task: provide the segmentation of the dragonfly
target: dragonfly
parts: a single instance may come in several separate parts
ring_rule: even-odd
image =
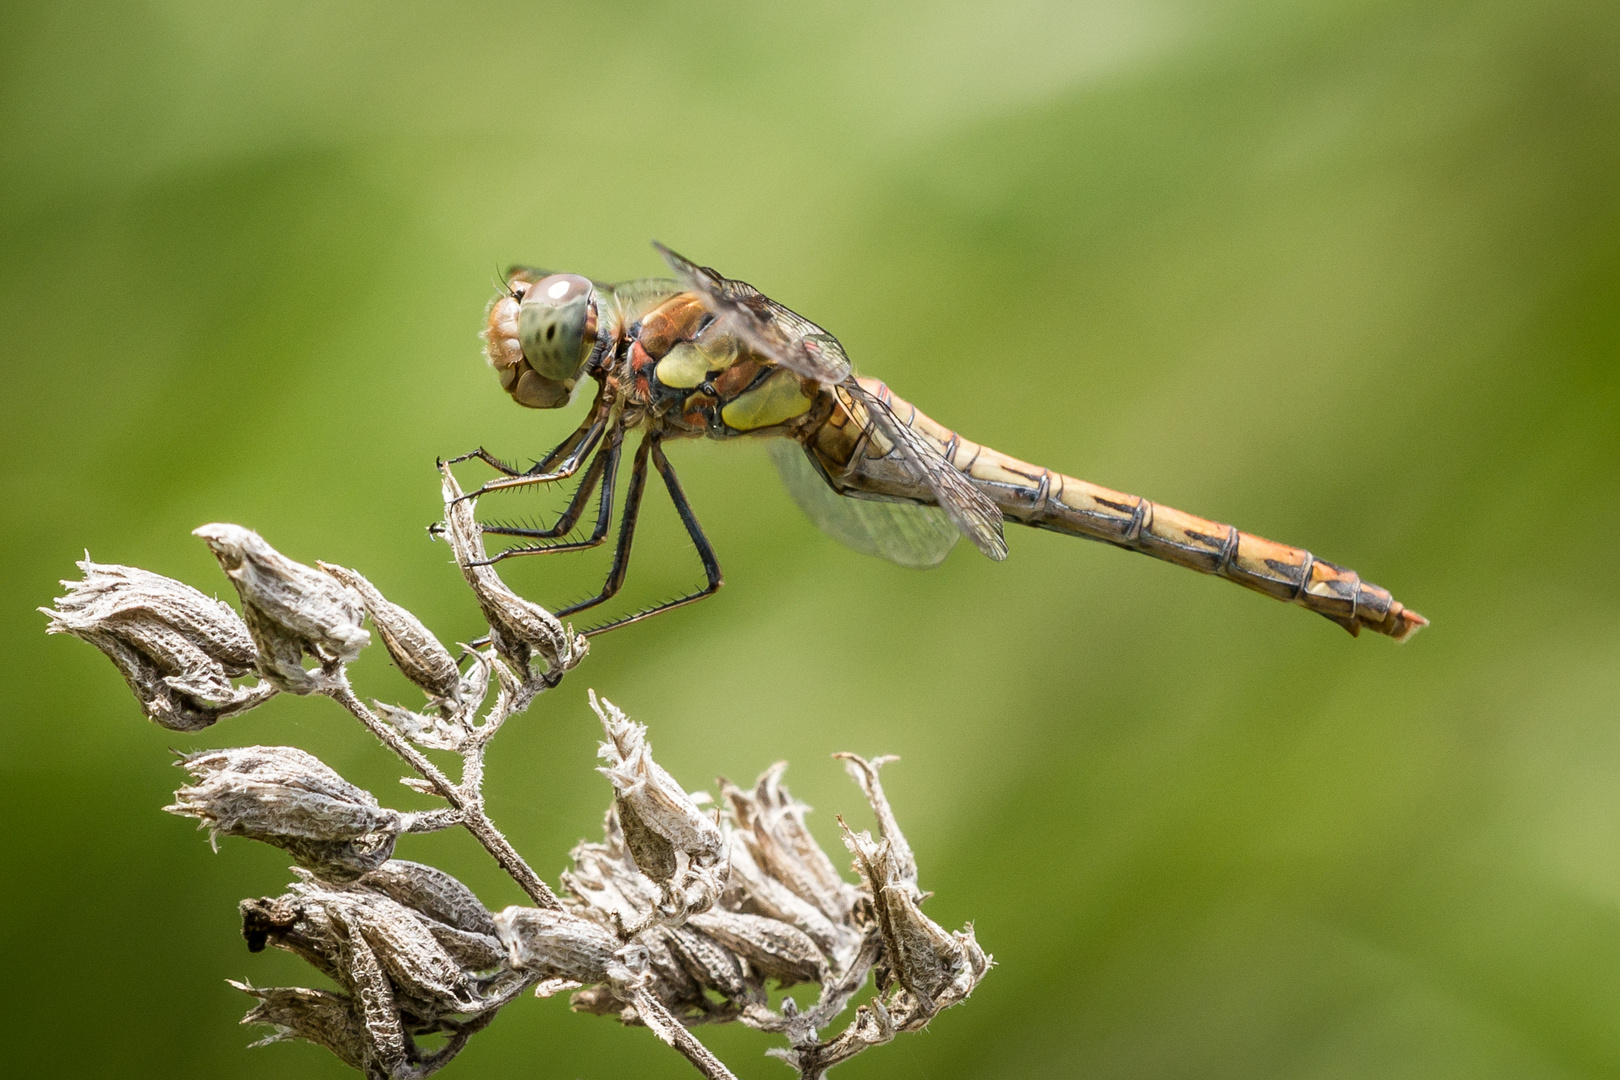
[[[859,551],[919,569],[939,564],[962,536],[992,560],[1006,559],[1005,521],[1096,540],[1221,578],[1320,614],[1356,635],[1364,628],[1404,641],[1429,621],[1356,573],[1298,548],[1013,458],[945,428],[875,379],[856,375],[838,338],[748,284],[697,264],[654,242],[674,276],[611,283],[524,266],[509,269],[487,311],[481,339],[502,387],[520,406],[559,409],[594,382],[594,401],[578,428],[530,468],[519,470],[481,447],[452,461],[479,459],[499,474],[462,498],[574,481],[569,503],[550,527],[489,523],[481,531],[513,542],[487,560],[592,549],[607,541],[625,444],[638,429],[610,569],[599,593],[557,611],[565,617],[609,601],[624,584],[650,466],[661,481],[704,567],[704,587],[583,631],[594,636],[712,596],[724,584],[720,565],[663,447],[669,440],[764,438],[793,499],[826,534]],[[595,500],[594,523],[588,535],[574,531]]]

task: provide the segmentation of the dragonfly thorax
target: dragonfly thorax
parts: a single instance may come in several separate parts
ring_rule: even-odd
[[[782,425],[810,410],[814,392],[806,393],[800,378],[745,347],[716,320],[697,295],[687,292],[675,295],[648,312],[631,328],[627,357],[632,397],[654,409],[671,429],[720,439]]]

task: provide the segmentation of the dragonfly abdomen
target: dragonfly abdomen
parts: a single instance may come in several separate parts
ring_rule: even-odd
[[[1321,559],[1304,549],[1286,545],[1135,496],[1115,492],[1060,474],[1045,472],[1037,487],[1046,486],[1045,499],[1037,490],[1023,515],[1004,506],[1004,513],[1024,523],[1108,542],[1204,573],[1213,574],[1279,600],[1298,604],[1339,624],[1355,635],[1364,627],[1403,641],[1428,621],[1395,600],[1387,590],[1364,580],[1354,571]]]
[[[1403,641],[1428,621],[1393,598],[1387,590],[1361,579],[1357,573],[1319,558],[1307,550],[1286,545],[1132,495],[1114,491],[1019,460],[958,436],[872,380],[862,380],[869,391],[888,400],[897,420],[933,441],[950,463],[996,503],[1006,518],[1031,526],[1102,541],[1204,573],[1213,574],[1279,600],[1303,606],[1343,626],[1355,636],[1364,627]],[[845,466],[847,478],[868,491],[905,498],[918,497],[913,484],[890,489],[890,470],[868,456],[885,448],[877,446]]]

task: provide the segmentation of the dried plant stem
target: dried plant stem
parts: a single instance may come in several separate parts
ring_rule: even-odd
[[[646,1025],[690,1061],[692,1065],[709,1080],[737,1080],[736,1076],[697,1039],[659,1000],[656,995],[646,989],[637,989],[630,992],[630,1001]]]
[[[378,739],[434,786],[437,791],[461,815],[461,823],[490,853],[496,861],[538,906],[561,911],[562,905],[552,890],[526,862],[485,814],[481,801],[453,782],[424,755],[409,743],[390,725],[381,720],[357,698],[345,680],[339,686],[327,692],[331,698],[350,712]]]

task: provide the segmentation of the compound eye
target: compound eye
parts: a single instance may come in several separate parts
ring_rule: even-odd
[[[538,280],[524,293],[519,310],[519,338],[524,356],[535,371],[546,378],[562,382],[575,379],[588,355],[585,338],[595,289],[588,279],[578,275],[556,274]]]
[[[593,287],[589,279],[579,275],[567,274],[553,274],[542,279],[531,286],[525,298],[532,298],[540,302],[561,306],[591,292]]]

